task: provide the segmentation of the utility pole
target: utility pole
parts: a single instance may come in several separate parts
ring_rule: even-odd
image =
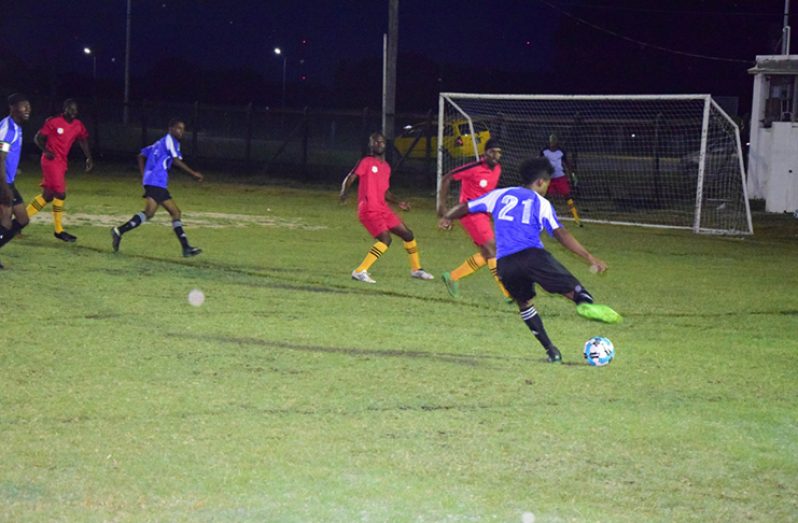
[[[126,21],[126,35],[125,54],[124,77],[123,119],[123,124],[127,125],[129,121],[129,85],[130,81],[129,74],[130,57],[131,37],[131,22],[132,0],[127,0]]]
[[[783,21],[782,48],[782,55],[790,55],[790,45],[791,29],[789,25],[789,16],[790,0],[785,0],[784,16]]]
[[[388,162],[392,159],[395,124],[396,73],[396,68],[398,49],[398,20],[399,0],[389,0],[389,19],[387,41],[384,40],[383,100],[383,116],[382,121],[383,133],[386,139],[386,150]]]

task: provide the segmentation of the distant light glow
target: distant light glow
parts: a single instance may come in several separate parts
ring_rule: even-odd
[[[91,55],[92,53],[92,52],[91,48],[87,47],[84,47],[83,52],[87,55]]]
[[[279,55],[283,54],[282,53],[281,49],[279,47],[275,47],[274,50],[274,54]]]

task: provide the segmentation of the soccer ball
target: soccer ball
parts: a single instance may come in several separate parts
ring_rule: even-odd
[[[592,366],[603,366],[609,364],[613,359],[615,355],[615,351],[613,343],[608,338],[597,336],[590,339],[585,343],[584,350],[584,357],[587,363]]]

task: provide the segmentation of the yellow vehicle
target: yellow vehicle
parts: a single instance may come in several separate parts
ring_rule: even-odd
[[[490,137],[490,132],[485,122],[473,121],[474,135],[472,137],[469,125],[466,119],[452,121],[446,124],[443,131],[443,149],[445,153],[454,158],[467,157],[473,157],[474,141],[476,141],[478,154],[483,155],[485,144]],[[422,124],[405,126],[401,135],[395,138],[394,145],[402,156],[413,159],[427,159],[427,143],[428,137],[424,135],[426,124]],[[434,158],[437,153],[437,128],[432,126],[431,131],[430,155]],[[413,145],[418,137],[418,142]]]

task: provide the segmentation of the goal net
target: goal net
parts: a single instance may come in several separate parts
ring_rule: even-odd
[[[700,233],[749,234],[753,232],[747,197],[739,128],[709,95],[500,95],[441,93],[439,101],[438,152],[438,183],[447,172],[480,156],[488,137],[499,138],[503,150],[501,187],[519,183],[518,166],[527,158],[540,156],[554,133],[575,174],[571,184],[572,194],[583,221],[690,229]],[[562,217],[570,216],[562,203],[555,196],[552,200]],[[458,194],[453,184],[450,194],[455,200]]]

